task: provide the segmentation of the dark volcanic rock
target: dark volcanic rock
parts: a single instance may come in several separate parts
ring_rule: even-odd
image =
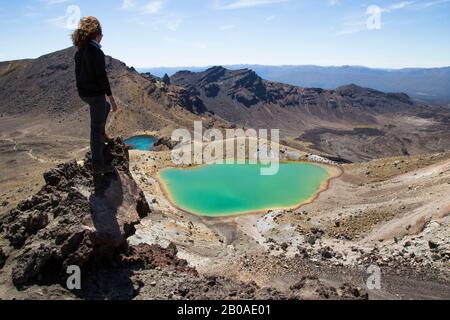
[[[220,79],[226,74],[227,70],[221,66],[215,66],[206,70],[204,74],[201,79],[202,82],[205,83],[209,83],[218,81]]]
[[[35,210],[27,213],[28,214],[21,214],[21,212],[16,210],[11,213],[10,219],[14,217],[7,229],[5,237],[9,240],[11,245],[15,248],[21,248],[28,237],[35,234],[40,230],[46,227],[48,223],[48,217],[46,213]],[[29,200],[34,201],[34,198]]]
[[[213,83],[213,84],[206,85],[204,89],[207,97],[212,98],[216,97],[220,91],[220,86],[216,84]]]
[[[68,266],[76,265],[82,268],[96,261],[109,260],[116,254],[124,251],[127,247],[126,239],[135,232],[135,227],[150,211],[144,195],[132,178],[128,166],[128,150],[119,138],[107,145],[106,159],[118,169],[114,174],[101,177],[92,177],[88,157],[82,166],[74,162],[63,164],[48,172],[44,176],[46,184],[37,194],[19,204],[18,207],[2,218],[1,229],[11,246],[19,251],[12,273],[13,282],[18,288],[35,283],[57,283],[63,280]]]
[[[181,106],[191,112],[197,114],[202,114],[207,111],[204,105],[202,100],[197,96],[195,92],[192,92],[182,87],[176,86],[168,86],[167,96],[168,98],[168,105],[171,107],[177,106]]]
[[[339,289],[339,294],[342,299],[358,299],[367,300],[368,298],[368,293],[363,290],[348,283],[344,283]]]
[[[177,142],[172,141],[170,137],[161,137],[154,145],[153,150],[155,151],[159,151],[164,149],[165,148],[172,150],[177,144]]]
[[[187,260],[177,258],[178,251],[175,245],[172,243],[165,249],[157,245],[140,244],[129,248],[128,252],[122,256],[122,262],[126,265],[138,266],[143,269],[154,269],[157,267],[166,268],[171,267],[175,269],[176,271],[190,273],[197,276],[198,274],[196,270],[188,266]]]
[[[51,275],[46,275],[44,271],[46,266],[50,262],[53,257],[53,248],[44,244],[42,244],[36,248],[32,247],[26,248],[23,254],[17,259],[17,263],[12,272],[12,279],[14,284],[19,288],[33,280],[38,281],[42,281],[42,277]]]
[[[305,241],[311,245],[312,246],[316,244],[317,240],[321,238],[324,234],[324,231],[318,228],[313,227],[305,236]]]
[[[264,102],[267,98],[267,90],[263,80],[253,71],[246,69],[235,71],[231,71],[221,67],[213,67],[201,73],[183,72],[179,72],[172,77],[172,82],[189,89],[191,93],[195,93],[201,96],[203,94],[208,98],[212,99],[218,97],[219,93],[223,91],[223,95],[242,104],[248,108],[260,102]]]
[[[7,257],[2,248],[0,246],[0,269],[2,269],[6,262]]]
[[[302,278],[296,283],[290,287],[291,290],[306,299],[350,299],[354,300],[357,299],[366,300],[368,299],[368,295],[365,291],[350,284],[345,283],[340,287],[338,288],[332,285],[326,283],[318,278],[314,276],[307,276]]]
[[[323,258],[326,259],[332,259],[334,255],[334,254],[333,250],[329,247],[326,247],[319,250],[319,251]]]
[[[430,247],[431,251],[437,251],[439,248],[439,244],[438,244],[435,242],[430,240],[429,242],[428,240],[429,249]]]

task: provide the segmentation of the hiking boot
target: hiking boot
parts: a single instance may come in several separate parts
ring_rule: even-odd
[[[114,167],[110,165],[105,165],[103,166],[94,166],[93,169],[94,174],[109,174],[115,172],[115,167]]]

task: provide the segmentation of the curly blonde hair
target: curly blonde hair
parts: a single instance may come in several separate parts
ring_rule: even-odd
[[[83,18],[80,20],[78,28],[74,31],[72,35],[72,39],[74,46],[80,48],[84,48],[88,46],[91,40],[95,39],[99,34],[102,34],[102,28],[100,23],[98,19],[92,16],[88,16]]]

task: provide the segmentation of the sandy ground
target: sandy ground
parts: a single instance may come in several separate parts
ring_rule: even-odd
[[[72,133],[70,134],[61,129],[57,130],[50,130],[51,125],[48,120],[37,117],[23,118],[19,119],[2,117],[0,121],[0,168],[1,172],[0,183],[2,187],[0,191],[0,214],[4,213],[16,206],[18,202],[30,196],[40,189],[44,183],[42,173],[54,167],[58,164],[76,158],[81,158],[88,151],[89,141],[84,135],[77,136]]]

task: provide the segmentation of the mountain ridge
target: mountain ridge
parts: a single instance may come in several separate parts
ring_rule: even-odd
[[[385,93],[375,89],[365,88],[353,84],[342,86],[334,90],[301,87],[265,80],[254,71],[249,69],[231,70],[221,67],[213,67],[201,72],[181,71],[171,77],[171,83],[184,87],[192,94],[198,96],[207,110],[220,118],[232,123],[252,128],[278,128],[285,139],[296,136],[296,141],[305,141],[322,152],[353,161],[367,160],[381,156],[402,155],[441,150],[450,147],[443,141],[433,144],[424,142],[435,136],[447,136],[449,109],[442,107],[437,107],[414,101],[405,93]],[[378,131],[360,130],[352,130],[367,127]],[[329,146],[334,139],[337,146]],[[418,120],[411,125],[411,118]],[[342,145],[345,138],[350,139]],[[409,137],[414,132],[413,138]]]
[[[326,89],[335,89],[340,86],[352,83],[365,87],[369,87],[382,91],[396,92],[401,91],[406,93],[416,99],[429,102],[446,104],[450,103],[450,66],[446,67],[432,68],[416,68],[412,67],[399,69],[379,68],[373,68],[361,66],[338,66],[294,65],[279,66],[251,65],[241,64],[243,65],[226,65],[225,67],[233,70],[245,68],[249,68],[255,71],[264,79],[294,85],[306,87],[320,87]],[[139,71],[147,71],[161,77],[165,73],[172,75],[178,71],[184,69],[199,72],[203,71],[211,66],[205,67],[139,68]]]
[[[248,69],[230,70],[223,67],[214,67],[199,73],[184,71],[172,76],[168,84],[150,74],[141,74],[123,62],[107,56],[106,63],[115,96],[121,107],[118,113],[112,115],[108,122],[108,131],[114,135],[129,136],[146,132],[158,132],[163,136],[169,136],[175,128],[192,128],[193,121],[206,120],[208,128],[215,124],[219,127],[238,126],[270,129],[279,128],[283,139],[308,152],[319,151],[325,155],[353,161],[361,161],[380,157],[441,151],[450,148],[448,141],[448,109],[432,106],[412,100],[408,95],[400,93],[387,93],[354,85],[345,85],[334,90],[300,87],[263,79],[256,71]],[[53,134],[88,139],[89,125],[87,107],[77,95],[75,83],[73,57],[76,49],[72,47],[31,60],[23,60],[0,63],[0,113],[29,132],[31,123],[38,135]],[[370,128],[370,130],[361,130],[357,128]]]

